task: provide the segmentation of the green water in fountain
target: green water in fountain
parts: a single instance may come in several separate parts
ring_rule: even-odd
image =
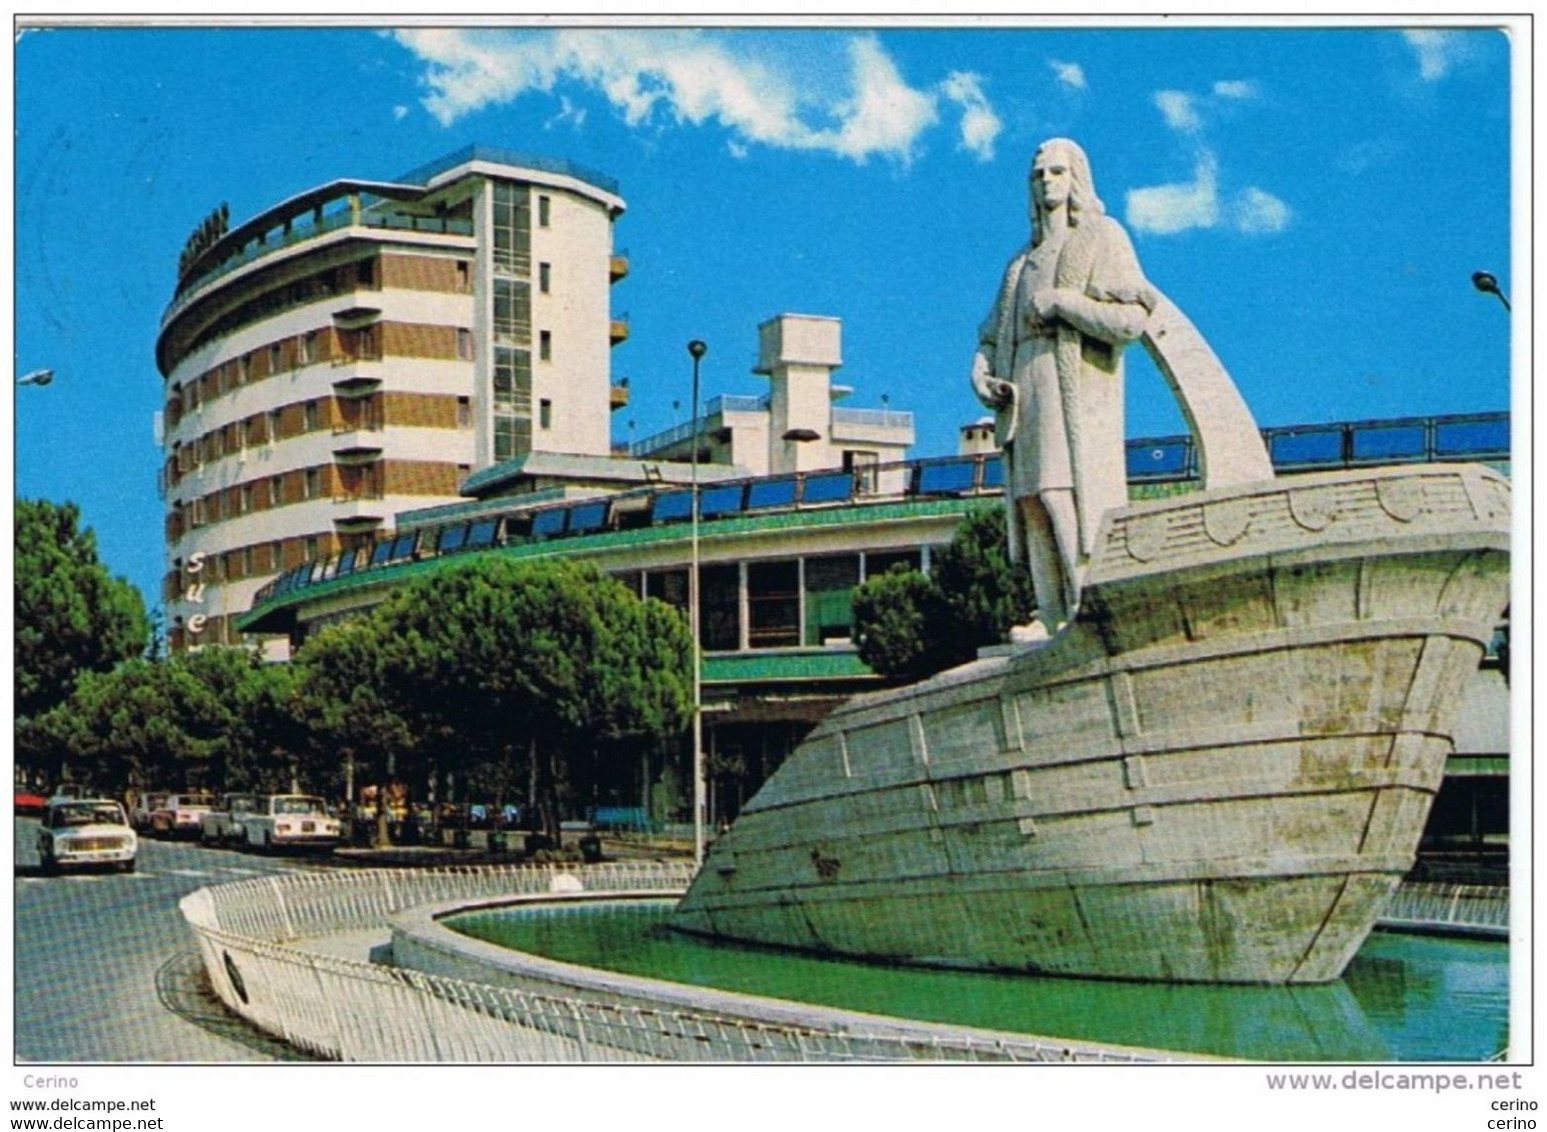
[[[1319,987],[1260,987],[1153,984],[934,970],[839,960],[686,936],[667,927],[672,900],[634,900],[471,911],[441,921],[462,934],[548,958],[641,976],[873,1013],[1003,1031],[1269,1061],[1480,1061],[1502,1050],[1507,1042],[1508,950],[1504,943],[1377,932],[1371,935],[1340,981]]]

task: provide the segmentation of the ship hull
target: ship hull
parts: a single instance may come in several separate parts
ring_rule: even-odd
[[[1105,519],[1076,622],[1049,644],[965,665],[913,686],[858,698],[835,711],[784,764],[716,843],[674,917],[678,928],[719,937],[891,961],[1093,977],[1247,983],[1325,982],[1339,976],[1408,868],[1450,752],[1462,695],[1508,598],[1508,482],[1485,467],[1435,465],[1302,476],[1132,506]]]

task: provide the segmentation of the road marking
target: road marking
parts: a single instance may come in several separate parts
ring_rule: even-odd
[[[162,874],[167,875],[199,878],[208,877],[214,874],[207,870],[190,869],[165,869]]]

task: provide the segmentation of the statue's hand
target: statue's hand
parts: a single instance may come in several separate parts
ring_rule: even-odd
[[[987,379],[980,388],[980,399],[987,407],[996,411],[1001,411],[1011,406],[1015,398],[1015,388],[1012,383],[997,379]]]
[[[974,359],[971,375],[971,382],[975,395],[987,408],[997,411],[1004,409],[1012,403],[1014,396],[1013,385],[992,376],[990,369],[990,361],[983,350],[979,350]]]
[[[1051,324],[1064,316],[1061,294],[1056,288],[1044,288],[1033,292],[1030,298],[1031,311],[1037,320],[1046,324]]]

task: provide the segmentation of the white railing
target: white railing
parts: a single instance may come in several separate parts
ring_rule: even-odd
[[[1509,926],[1509,889],[1505,887],[1439,883],[1415,882],[1399,886],[1379,921],[1380,925],[1396,928],[1421,928],[1433,931],[1450,930],[1465,933],[1505,935]]]
[[[388,916],[420,904],[572,890],[640,895],[683,891],[692,873],[686,864],[621,863],[586,867],[505,867],[421,870],[375,870],[264,877],[198,890],[179,905],[197,940],[210,984],[227,1007],[263,1030],[323,1059],[357,1062],[810,1061],[922,1061],[1133,1062],[1162,1060],[1164,1054],[1034,1038],[1001,1037],[929,1024],[896,1023],[866,1033],[849,1024],[826,1027],[721,1017],[710,1012],[623,1004],[576,993],[548,994],[454,979],[322,953],[294,943],[378,929],[385,940]]]

